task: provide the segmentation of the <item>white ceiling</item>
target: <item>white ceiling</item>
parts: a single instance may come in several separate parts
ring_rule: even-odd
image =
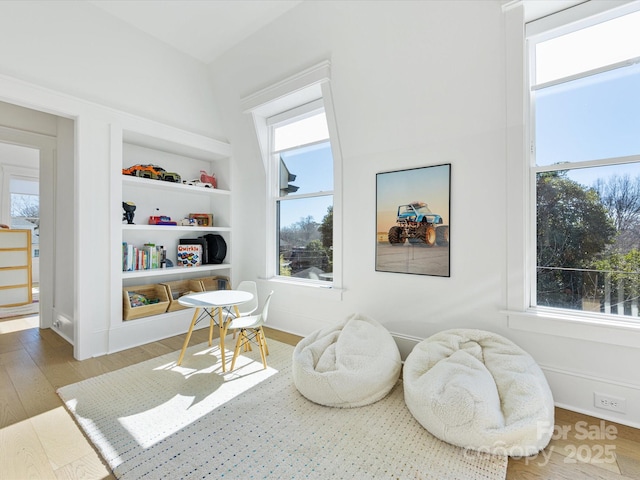
[[[305,0],[87,0],[87,1],[123,21],[188,55],[208,64],[237,44]],[[506,10],[521,3],[525,7],[526,21],[531,20],[585,1],[586,0],[500,0]]]
[[[299,4],[302,0],[87,0],[92,4],[146,33],[207,64],[249,36]]]

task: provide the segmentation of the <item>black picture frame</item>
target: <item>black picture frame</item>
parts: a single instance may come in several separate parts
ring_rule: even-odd
[[[449,235],[450,229],[451,189],[451,163],[427,166],[376,173],[376,248],[375,271],[383,272],[450,277],[451,264]]]

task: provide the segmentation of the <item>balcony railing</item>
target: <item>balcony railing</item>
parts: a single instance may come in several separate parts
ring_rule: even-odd
[[[640,272],[627,272],[569,268],[549,267],[537,267],[537,306],[543,306],[574,309],[584,311],[625,316],[638,318],[640,310]]]

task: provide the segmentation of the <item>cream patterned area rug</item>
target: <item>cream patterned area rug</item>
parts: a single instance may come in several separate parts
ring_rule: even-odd
[[[268,369],[263,370],[257,347],[240,357],[233,372],[222,373],[218,347],[205,344],[190,347],[181,366],[176,366],[178,351],[58,389],[59,395],[118,478],[129,479],[328,479],[419,479],[502,480],[506,477],[507,458],[469,451],[447,444],[430,435],[411,415],[404,402],[401,381],[384,400],[365,407],[342,409],[318,406],[300,395],[291,379],[292,346],[269,340]]]

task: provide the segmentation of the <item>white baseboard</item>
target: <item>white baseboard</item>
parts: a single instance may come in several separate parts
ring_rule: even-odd
[[[395,341],[397,345],[400,352],[402,361],[404,362],[409,354],[417,344],[423,340],[422,338],[410,336],[402,334],[390,332]]]
[[[54,308],[53,311],[53,321],[51,327],[54,331],[72,345],[74,345],[74,327],[73,322],[70,318],[63,314],[58,311]]]
[[[543,371],[551,388],[554,398],[554,403],[559,407],[584,414],[626,425],[635,428],[640,428],[640,386],[597,377],[560,369],[551,366],[541,365]],[[595,406],[594,392],[625,399],[625,413],[617,412]]]
[[[154,316],[144,317],[133,320],[124,321],[116,327],[112,327],[108,332],[108,342],[107,353],[113,353],[174,336],[183,334],[187,332],[193,315],[192,309],[187,309]],[[203,320],[197,324],[194,330],[205,328],[209,328],[209,322]]]

